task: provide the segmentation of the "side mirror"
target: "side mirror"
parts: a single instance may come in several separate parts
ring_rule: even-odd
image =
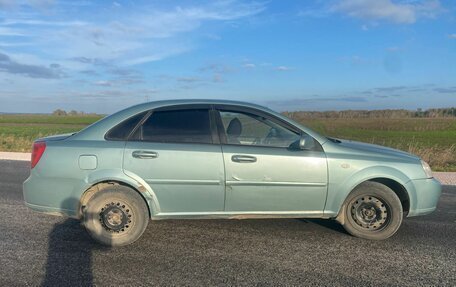
[[[307,135],[304,135],[300,138],[299,143],[299,149],[304,150],[309,150],[314,148],[315,142],[314,144],[314,140],[311,136]]]
[[[289,147],[289,149],[294,150],[311,150],[315,148],[315,141],[311,136],[307,135],[302,135],[299,140],[295,140]]]
[[[299,148],[302,149],[306,149],[306,143],[307,139],[305,137],[301,137],[299,141]]]

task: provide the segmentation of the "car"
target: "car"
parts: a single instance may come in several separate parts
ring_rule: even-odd
[[[33,210],[53,214],[62,214],[80,219],[93,239],[107,246],[119,246],[133,243],[142,235],[151,219],[190,219],[305,218],[335,219],[349,233],[360,238],[377,240],[389,238],[398,230],[404,217],[409,217],[428,214],[435,210],[441,193],[441,185],[433,176],[429,165],[418,157],[402,151],[376,145],[325,137],[281,114],[255,104],[218,100],[168,100],[140,104],[120,111],[104,118],[77,133],[47,137],[34,141],[30,175],[23,185],[25,204]]]

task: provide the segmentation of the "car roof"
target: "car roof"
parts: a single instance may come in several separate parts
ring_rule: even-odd
[[[133,107],[142,107],[150,109],[151,108],[170,106],[178,105],[195,104],[223,105],[232,105],[239,106],[250,107],[262,110],[273,111],[266,107],[259,105],[251,103],[241,101],[209,99],[175,99],[173,100],[161,100],[148,102],[137,105]]]

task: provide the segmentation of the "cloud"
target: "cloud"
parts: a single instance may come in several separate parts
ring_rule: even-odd
[[[94,84],[94,85],[99,86],[108,87],[113,86],[113,83],[109,81],[96,81]]]
[[[385,87],[375,88],[374,91],[379,92],[395,92],[403,90],[408,88],[405,86],[392,86],[390,87]]]
[[[222,37],[216,34],[206,33],[204,36],[209,39],[216,41],[221,40],[222,38]]]
[[[372,60],[364,58],[364,57],[356,55],[352,55],[354,56],[345,56],[338,59],[343,63],[347,63],[353,66],[359,66],[372,64],[373,62]]]
[[[143,74],[140,71],[133,69],[115,66],[113,63],[96,58],[78,57],[69,59],[79,63],[92,65],[95,69],[86,69],[79,72],[81,74],[93,77],[103,75],[112,77],[110,80],[103,80],[95,81],[92,85],[101,86],[116,86],[127,85],[140,84],[145,82]]]
[[[258,14],[265,9],[264,5],[253,2],[231,1],[214,1],[207,5],[201,6],[175,7],[177,8],[162,11],[145,7],[142,12],[125,10],[123,17],[114,20],[107,25],[101,25],[84,26],[75,40],[80,42],[87,51],[93,51],[92,55],[105,58],[123,58],[122,65],[138,65],[159,60],[187,52],[193,48],[192,42],[182,41],[177,36],[196,30],[205,22],[218,21],[231,21]],[[105,53],[107,49],[112,53]],[[108,48],[115,47],[115,49]]]
[[[373,97],[380,98],[384,99],[393,97],[398,98],[402,96],[402,95],[397,94],[393,94],[389,95],[381,94],[383,95],[376,95]]]
[[[102,80],[96,81],[92,84],[96,86],[110,87],[117,86],[117,87],[121,86],[132,85],[141,84],[145,82],[143,78],[140,76],[130,76],[126,75],[128,76],[119,76],[115,78],[113,78],[109,80]]]
[[[456,39],[456,33],[452,33],[454,34],[449,34],[448,37],[450,39]]]
[[[447,88],[436,88],[433,90],[439,93],[445,93],[443,94],[451,93],[456,94],[456,87],[451,87]]]
[[[234,69],[230,66],[224,64],[216,63],[212,63],[199,68],[199,71],[203,73],[208,73],[212,75],[212,82],[215,83],[220,83],[224,82],[224,75],[234,72],[235,72],[235,69]]]
[[[179,82],[191,83],[200,82],[202,81],[202,79],[194,77],[180,77],[175,79]]]
[[[282,100],[266,101],[266,104],[276,106],[290,106],[290,107],[317,103],[330,102],[349,102],[353,103],[358,102],[367,102],[367,99],[364,97],[359,97],[353,96],[347,97],[343,96],[345,97],[324,97],[302,98],[298,98]]]
[[[219,74],[214,74],[213,77],[212,82],[217,83],[219,83],[224,82],[224,81],[221,75]]]
[[[280,71],[288,71],[293,69],[292,67],[284,66],[279,66],[275,67],[275,70]]]
[[[76,57],[69,59],[80,63],[87,64],[89,64],[97,66],[107,66],[108,64],[107,62],[101,59],[97,58],[91,58],[80,56],[82,57]]]
[[[321,18],[325,18],[330,15],[330,11],[326,10],[328,9],[309,8],[310,7],[303,9],[299,10],[299,11],[297,14],[298,17],[304,17],[317,18],[317,19]]]
[[[167,50],[167,48],[160,48],[152,54],[149,51],[149,55],[145,56],[132,58],[124,60],[119,63],[122,65],[131,66],[143,64],[145,63],[159,61],[166,58],[183,53],[189,50],[189,48],[185,47],[176,47],[172,48],[170,46]]]
[[[399,97],[416,93],[420,93],[425,92],[428,94],[435,89],[429,89],[435,85],[431,84],[424,84],[422,85],[400,86],[393,86],[379,87],[366,90],[360,92],[360,94],[368,95],[381,98],[388,97]],[[446,91],[446,88],[436,88],[435,90],[439,90]]]
[[[81,74],[89,76],[97,76],[100,74],[97,71],[93,70],[84,70],[80,71]]]
[[[34,78],[51,79],[55,79],[62,78],[64,75],[60,68],[60,65],[56,64],[52,64],[48,67],[44,66],[27,64],[20,63],[12,59],[6,54],[0,53],[0,71],[12,74],[16,74]]]
[[[396,46],[394,46],[386,48],[386,51],[389,52],[398,52],[402,50],[401,48]]]
[[[412,1],[402,1],[382,0],[339,0],[329,8],[331,11],[345,14],[351,17],[371,21],[384,21],[399,24],[413,24],[420,18],[433,18],[443,11],[440,1],[436,0]]]
[[[229,73],[233,71],[233,70],[230,66],[223,64],[214,63],[203,66],[199,70],[202,72],[211,72],[221,74]]]
[[[169,86],[173,88],[171,89],[178,90],[188,90],[219,83],[223,82],[223,78],[222,75],[215,72],[210,71],[210,73],[206,74],[200,74],[197,76],[179,76],[177,77],[170,75],[163,74],[158,76],[160,85]]]
[[[7,19],[1,22],[0,23],[0,24],[6,26],[17,25],[38,26],[48,26],[75,27],[89,25],[89,22],[81,21],[47,21],[43,20],[25,19]]]
[[[0,8],[10,8],[15,6],[16,5],[16,1],[12,0],[0,0]]]
[[[77,7],[68,7],[71,3],[59,3],[55,6],[61,17],[35,12],[27,6],[40,7],[53,5],[53,1],[40,0],[21,2],[0,0],[0,6],[14,5],[13,9],[0,20],[0,36],[18,36],[27,38],[25,42],[30,41],[34,43],[37,51],[44,51],[54,57],[63,56],[77,60],[82,64],[96,65],[102,62],[114,62],[118,65],[128,66],[139,65],[160,60],[190,51],[196,46],[197,37],[192,37],[191,33],[196,31],[205,24],[210,22],[239,21],[262,12],[266,8],[264,3],[233,0],[209,1],[206,5],[188,2],[179,6],[159,5],[146,1],[139,10],[131,5],[124,5],[119,15],[119,7],[112,5],[104,8],[103,17],[88,17],[83,13],[79,14],[73,10],[79,11]],[[85,71],[90,67],[80,67]],[[7,43],[11,42],[1,39]]]
[[[26,36],[26,33],[21,29],[12,28],[8,27],[0,27],[0,36]]]
[[[55,4],[55,0],[30,0],[26,1],[8,0],[0,0],[0,8],[7,8],[5,9],[14,8],[20,5],[26,5],[30,6],[34,8],[41,8],[39,9],[47,8]]]
[[[252,63],[246,63],[241,66],[247,69],[252,69],[256,67],[256,65]]]
[[[34,44],[31,42],[9,42],[11,43],[4,42],[0,42],[0,47],[20,47],[31,46]]]
[[[135,77],[140,76],[140,72],[136,70],[124,68],[115,67],[111,67],[113,68],[108,69],[108,72],[114,75],[126,77]]]

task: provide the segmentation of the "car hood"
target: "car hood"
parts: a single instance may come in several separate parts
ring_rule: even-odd
[[[41,138],[36,141],[57,141],[66,139],[75,134],[76,133],[69,133],[65,134],[62,134],[50,136]]]
[[[421,159],[417,156],[407,152],[391,148],[378,145],[354,141],[349,140],[337,139],[339,146],[353,150],[357,152],[366,153],[384,156],[414,160],[419,160]]]

